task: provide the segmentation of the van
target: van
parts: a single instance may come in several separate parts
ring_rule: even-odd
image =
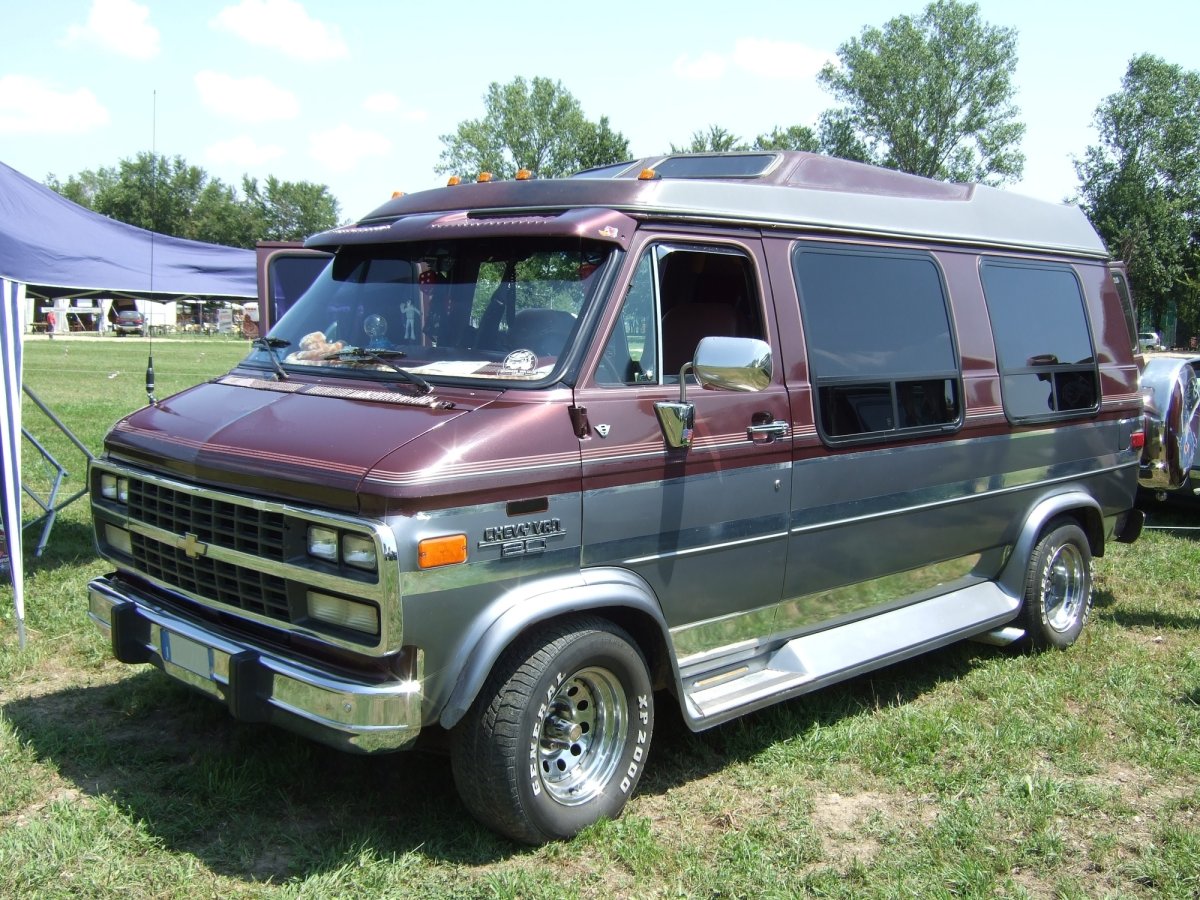
[[[966,638],[1062,649],[1077,640],[1092,608],[1092,562],[1114,541],[1134,541],[1143,522],[1133,505],[1142,435],[1134,320],[1120,269],[1080,211],[981,186],[943,183],[803,152],[670,155],[598,169],[567,179],[463,182],[394,199],[361,221],[311,237],[306,246],[333,255],[314,282],[230,373],[137,411],[114,426],[89,474],[97,543],[115,570],[89,584],[89,613],[124,663],[149,663],[225,704],[240,721],[273,723],[346,750],[374,753],[445,741],[464,806],[483,823],[521,843],[561,839],[622,810],[652,758],[653,733],[665,702],[695,731]]]

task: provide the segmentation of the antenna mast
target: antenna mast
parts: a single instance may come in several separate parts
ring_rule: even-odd
[[[156,88],[152,93],[152,138],[151,171],[151,210],[149,286],[151,295],[154,291],[154,256],[157,221],[157,165],[156,142]],[[146,390],[150,405],[157,406],[158,401],[155,395],[155,378],[153,362],[153,330],[146,317],[143,321],[149,341],[148,360],[145,378]],[[156,302],[151,298],[148,303]]]

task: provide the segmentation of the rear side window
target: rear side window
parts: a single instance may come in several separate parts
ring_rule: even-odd
[[[1012,421],[1035,421],[1080,415],[1098,410],[1098,372],[1080,284],[1072,268],[1063,265],[1022,263],[1013,261],[985,260],[980,271],[998,357],[1005,413]]]
[[[818,427],[829,442],[894,438],[953,429],[961,422],[961,380],[941,272],[929,254],[798,245],[793,255],[793,268],[798,288],[816,400]]]
[[[1121,272],[1112,269],[1110,274],[1119,295],[1126,324],[1129,333],[1131,349],[1135,355],[1140,352],[1135,310],[1125,277]]]

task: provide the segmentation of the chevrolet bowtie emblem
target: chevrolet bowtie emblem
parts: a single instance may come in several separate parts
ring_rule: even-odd
[[[183,538],[176,539],[175,544],[175,548],[183,550],[190,559],[195,559],[206,555],[208,546],[199,540],[196,534],[188,532]]]

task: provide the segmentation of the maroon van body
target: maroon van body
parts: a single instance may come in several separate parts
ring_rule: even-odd
[[[1135,540],[1142,522],[1133,504],[1143,430],[1130,303],[1106,250],[1080,211],[977,186],[940,183],[811,154],[766,152],[659,157],[558,179],[464,184],[397,198],[360,222],[312,237],[303,248],[264,246],[260,276],[269,287],[270,260],[305,253],[322,267],[298,298],[264,290],[259,340],[231,373],[146,407],[116,424],[90,474],[97,543],[116,571],[89,584],[90,614],[123,662],[148,663],[224,703],[239,720],[274,723],[350,751],[411,748],[423,734],[446,735],[463,803],[479,820],[521,842],[560,839],[622,809],[644,770],[663,698],[696,730],[964,638],[1062,649],[1077,639],[1092,607],[1091,561],[1113,540]]]

